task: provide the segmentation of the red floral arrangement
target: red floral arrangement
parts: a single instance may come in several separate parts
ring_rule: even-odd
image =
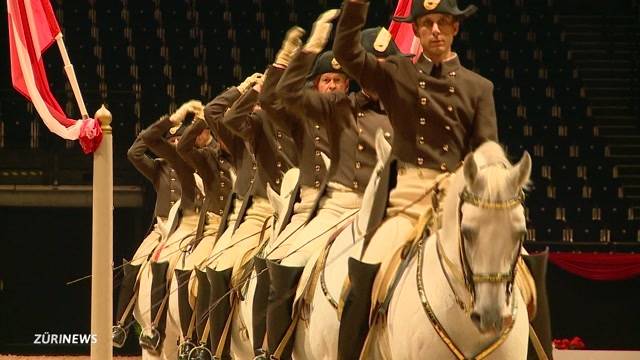
[[[553,342],[553,346],[557,349],[561,349],[561,350],[565,349],[580,350],[585,349],[585,345],[582,339],[581,338],[576,336],[570,340],[568,339],[554,339]]]

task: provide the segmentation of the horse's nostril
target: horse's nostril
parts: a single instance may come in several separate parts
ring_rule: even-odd
[[[472,312],[470,316],[473,323],[477,326],[479,326],[481,323],[481,319],[480,315],[476,312]]]

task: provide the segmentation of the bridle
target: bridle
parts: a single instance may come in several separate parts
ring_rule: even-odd
[[[513,289],[513,285],[515,278],[515,271],[518,259],[520,256],[522,246],[523,238],[518,241],[516,253],[507,272],[491,273],[475,273],[469,263],[465,248],[465,243],[466,239],[461,229],[462,217],[462,207],[465,203],[482,209],[501,210],[509,210],[519,206],[523,205],[525,196],[521,189],[515,197],[502,201],[491,201],[480,197],[470,191],[465,187],[459,196],[458,211],[458,236],[461,267],[466,288],[471,295],[472,301],[475,304],[476,285],[480,283],[488,283],[497,284],[506,283],[506,300],[510,299]]]

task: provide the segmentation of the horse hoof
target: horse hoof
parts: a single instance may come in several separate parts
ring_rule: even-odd
[[[214,359],[213,355],[209,349],[206,346],[202,345],[192,349],[189,353],[188,360],[212,360]]]
[[[127,337],[127,333],[125,329],[120,325],[117,325],[112,327],[112,338],[113,346],[116,348],[121,348],[123,347]]]
[[[149,328],[151,329],[146,329],[141,332],[139,339],[139,343],[141,347],[152,353],[157,352],[161,341],[161,336],[159,331],[155,328]]]
[[[186,341],[181,343],[178,348],[178,360],[188,360],[190,352],[196,347],[195,344],[190,341]]]

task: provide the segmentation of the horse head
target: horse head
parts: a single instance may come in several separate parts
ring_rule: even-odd
[[[484,144],[473,154],[466,156],[463,168],[463,185],[458,188],[457,215],[452,217],[457,220],[457,234],[459,254],[464,282],[472,298],[471,320],[480,332],[485,333],[491,332],[500,333],[513,319],[515,302],[513,290],[516,266],[526,232],[526,223],[523,203],[524,199],[524,189],[528,183],[531,171],[531,158],[526,151],[517,164],[513,165],[507,160],[503,150],[497,143],[489,142]]]

